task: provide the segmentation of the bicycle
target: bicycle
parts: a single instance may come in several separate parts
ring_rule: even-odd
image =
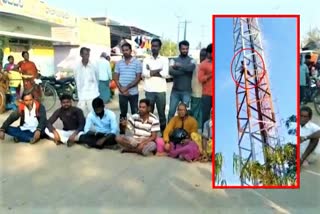
[[[48,112],[54,108],[56,104],[58,96],[56,91],[53,86],[52,86],[46,81],[42,81],[40,76],[40,78],[34,80],[33,82],[35,83],[30,90],[32,92],[37,88],[35,87],[40,86],[41,91],[41,95],[40,102],[44,105],[47,112]],[[15,71],[10,71],[9,73],[8,71],[9,81],[9,86],[15,88],[17,88],[23,86],[23,81],[32,79],[34,77],[31,75],[27,75],[19,73],[21,72]],[[0,98],[3,98],[1,97],[6,95],[1,93],[0,94]],[[0,99],[0,105],[2,104],[1,101],[6,99]],[[20,95],[23,90],[23,88],[20,93]],[[9,94],[11,94],[11,91],[9,91]]]

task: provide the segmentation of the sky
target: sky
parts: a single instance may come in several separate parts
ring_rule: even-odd
[[[215,51],[215,87],[216,91],[215,104],[215,123],[216,129],[215,152],[222,152],[225,159],[225,167],[224,171],[228,184],[239,184],[238,177],[233,175],[233,152],[238,154],[237,137],[235,84],[231,78],[230,69],[230,64],[234,54],[233,49],[233,20],[230,18],[217,18],[216,23],[215,34],[216,38],[215,43],[216,44]],[[296,24],[295,19],[272,19],[259,19],[259,22],[263,38],[263,44],[266,62],[270,78],[271,90],[277,115],[276,116],[280,126],[280,121],[296,113],[296,38],[295,34],[296,30]],[[279,130],[283,140],[288,138],[284,128]]]
[[[200,0],[196,1],[174,0],[141,0],[137,1],[125,0],[121,1],[111,0],[93,0],[87,1],[67,0],[44,0],[48,4],[67,11],[76,15],[88,17],[89,16],[107,16],[113,19],[129,25],[133,25],[165,38],[169,38],[174,41],[177,41],[178,24],[178,20],[177,16],[180,16],[180,21],[186,20],[192,22],[187,25],[187,40],[189,40],[192,48],[196,47],[201,40],[203,44],[209,44],[212,39],[212,24],[211,20],[212,14],[221,14],[248,13],[252,14],[267,13],[271,14],[290,13],[301,14],[301,32],[302,38],[311,27],[320,25],[318,21],[320,18],[320,14],[309,12],[314,10],[314,4],[308,4],[304,1],[280,0],[269,0],[264,5],[262,1],[248,0],[243,0],[239,1],[231,0]],[[183,28],[180,29],[180,40],[183,40]]]

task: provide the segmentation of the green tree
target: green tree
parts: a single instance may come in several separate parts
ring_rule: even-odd
[[[291,143],[286,143],[288,144],[280,145],[273,149],[271,147],[267,147],[264,153],[267,157],[268,165],[260,163],[256,161],[252,161],[246,162],[246,160],[241,160],[238,155],[234,154],[233,161],[233,165],[234,173],[238,174],[241,177],[251,182],[256,181],[260,184],[265,185],[281,185],[285,186],[292,185],[296,185],[296,145]],[[296,117],[297,116],[293,115],[287,119],[285,124],[289,135],[296,135],[296,129],[290,129],[290,123],[296,122]]]
[[[310,42],[319,42],[320,40],[320,29],[316,27],[311,29],[309,29],[311,30],[307,32],[304,39],[302,43],[302,47],[303,46],[309,43]]]
[[[226,186],[227,184],[226,180],[222,178],[222,171],[224,159],[223,158],[222,153],[215,153],[215,162],[214,160],[215,168],[215,177],[214,175],[215,180],[215,184],[219,186]]]
[[[178,54],[177,45],[176,43],[172,41],[167,39],[162,41],[162,47],[160,53],[163,56],[176,56]]]

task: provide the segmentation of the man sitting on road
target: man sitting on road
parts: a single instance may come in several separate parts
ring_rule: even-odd
[[[310,162],[314,161],[316,158],[316,156],[320,157],[320,149],[318,145],[320,136],[320,127],[311,121],[312,117],[312,110],[309,106],[305,106],[300,109],[300,154],[302,154],[300,163],[306,166]]]
[[[147,99],[142,99],[139,103],[139,113],[131,116],[128,121],[124,120],[121,121],[122,125],[127,128],[132,132],[133,136],[125,136],[123,135],[117,136],[116,141],[124,148],[121,152],[131,152],[141,154],[147,156],[151,154],[156,151],[156,145],[155,141],[157,137],[157,134],[160,130],[160,126],[158,118],[154,114],[150,113],[150,101]]]
[[[33,144],[39,141],[41,137],[45,136],[44,131],[47,122],[46,111],[44,106],[34,99],[33,95],[29,92],[30,93],[24,93],[22,97],[23,103],[20,103],[17,110],[11,113],[9,117],[4,122],[0,129],[0,139],[4,141],[5,133],[13,137],[15,142],[25,142]],[[20,126],[16,127],[10,126],[14,122],[19,119],[20,117]]]
[[[81,135],[79,139],[79,144],[83,144],[93,148],[102,149],[106,147],[115,145],[117,144],[115,140],[116,134],[118,130],[117,126],[116,116],[114,112],[105,108],[104,101],[99,97],[92,100],[92,106],[94,110],[89,113],[86,119],[84,130],[84,134]]]
[[[62,143],[68,145],[68,147],[72,146],[75,142],[79,140],[79,137],[83,132],[85,124],[85,118],[83,112],[80,108],[72,106],[72,96],[65,94],[60,97],[61,108],[57,109],[49,119],[45,132],[50,138],[54,139],[54,142],[58,145]],[[58,119],[62,120],[63,125],[63,129],[56,129],[53,125]]]

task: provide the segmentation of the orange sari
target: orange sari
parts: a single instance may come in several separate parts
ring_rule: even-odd
[[[20,67],[20,72],[25,75],[30,75],[33,77],[29,79],[23,79],[24,86],[24,90],[31,90],[33,87],[32,93],[34,97],[36,100],[40,100],[41,96],[41,90],[39,85],[35,84],[34,80],[38,77],[38,72],[35,64],[31,61],[20,61],[18,64],[19,69]]]

